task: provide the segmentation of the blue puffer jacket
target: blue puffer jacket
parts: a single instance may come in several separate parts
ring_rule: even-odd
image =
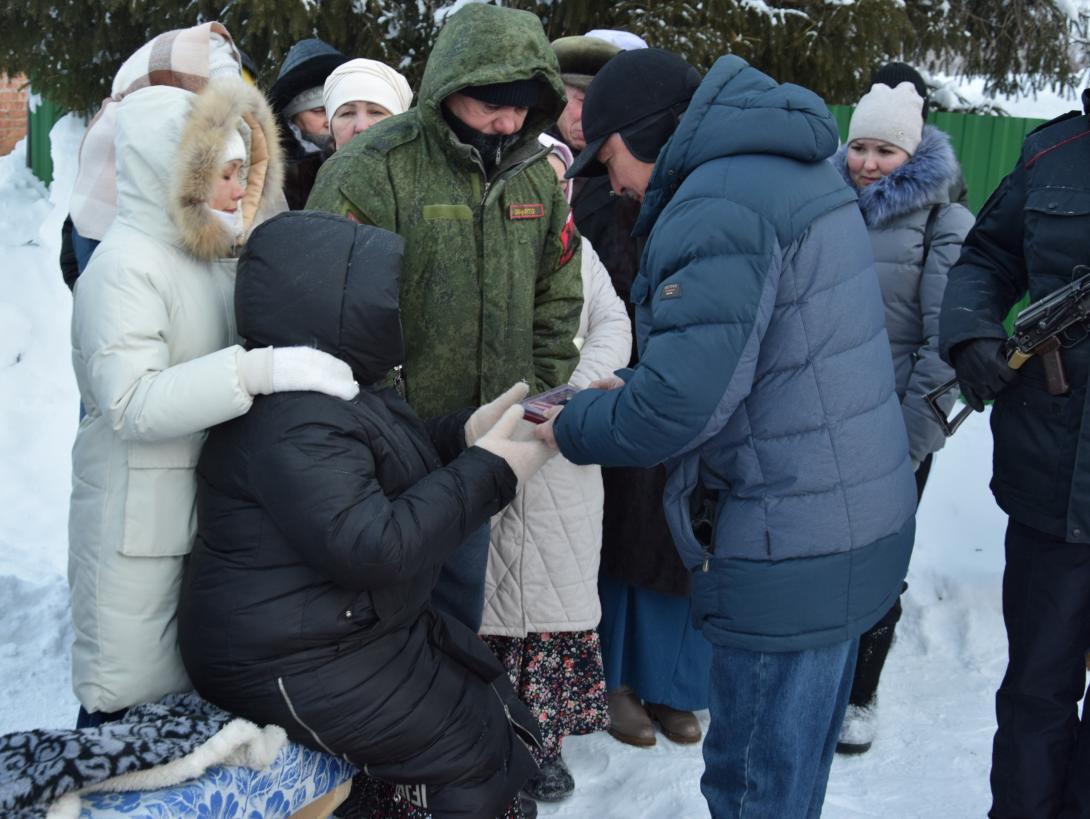
[[[656,164],[635,232],[651,234],[631,294],[636,307],[641,360],[620,391],[584,391],[557,418],[556,434],[562,453],[575,463],[645,466],[666,462],[670,475],[663,503],[681,558],[692,572],[696,622],[713,643],[762,651],[792,651],[832,644],[859,635],[886,613],[902,587],[914,536],[915,489],[868,235],[853,194],[827,159],[837,148],[837,130],[820,97],[798,86],[781,85],[730,55],[713,65]],[[692,534],[689,500],[699,480],[719,496],[712,544],[704,548]]]

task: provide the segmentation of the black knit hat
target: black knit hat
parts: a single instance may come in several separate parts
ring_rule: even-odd
[[[891,62],[877,69],[872,76],[871,84],[883,84],[893,88],[903,82],[910,82],[915,88],[917,93],[924,101],[922,115],[926,121],[929,107],[929,88],[918,71],[908,64],[901,62]]]
[[[587,144],[569,170],[566,177],[603,175],[607,169],[597,161],[597,153],[611,134],[618,133],[634,156],[642,161],[653,163],[662,147],[672,134],[702,79],[700,72],[674,52],[656,48],[623,51],[605,64],[589,86],[583,106],[582,121]]]
[[[539,80],[533,78],[500,83],[463,87],[460,93],[486,103],[498,106],[511,106],[523,108],[532,107],[541,97],[542,86]]]

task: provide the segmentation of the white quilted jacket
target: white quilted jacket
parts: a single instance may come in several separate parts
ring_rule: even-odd
[[[598,626],[601,610],[596,587],[602,536],[603,490],[599,466],[577,466],[557,455],[520,488],[513,502],[492,520],[490,551],[487,570],[482,634],[515,636],[552,631],[581,631]],[[614,290],[609,275],[589,243],[583,238],[582,270],[584,301],[577,344],[582,339],[580,361],[569,382],[581,388],[628,365],[631,352],[631,328],[625,306]]]

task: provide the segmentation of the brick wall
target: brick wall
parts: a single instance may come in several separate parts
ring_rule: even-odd
[[[21,76],[10,78],[4,74],[0,74],[0,156],[8,154],[13,148],[16,142],[27,135],[27,94],[25,86],[26,80]]]

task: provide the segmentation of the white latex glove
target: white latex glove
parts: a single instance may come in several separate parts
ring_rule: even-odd
[[[315,391],[347,400],[354,398],[360,391],[348,365],[331,355],[310,347],[295,347],[255,349],[242,353],[238,360],[238,371],[242,386],[251,395],[268,394],[291,391]]]
[[[520,381],[514,385],[494,400],[478,408],[469,418],[464,427],[464,434],[466,446],[471,446],[498,422],[506,410],[526,397],[529,391],[529,385],[525,382]]]
[[[476,445],[504,459],[515,474],[520,485],[540,469],[556,452],[537,439],[521,440],[513,440],[513,436],[523,419],[522,406],[516,405],[508,408],[493,427],[477,441]]]

